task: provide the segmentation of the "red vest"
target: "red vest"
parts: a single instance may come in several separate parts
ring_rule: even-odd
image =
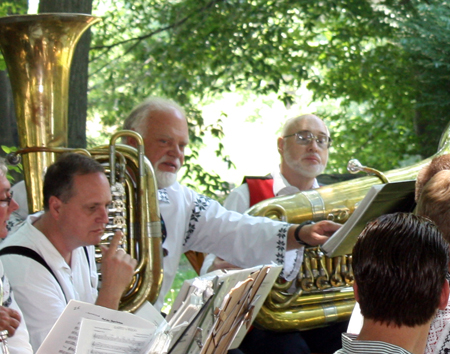
[[[270,175],[262,177],[255,177],[251,176],[244,177],[243,183],[247,183],[249,189],[250,195],[250,207],[264,200],[275,197],[273,190],[273,182],[274,184],[273,177]]]

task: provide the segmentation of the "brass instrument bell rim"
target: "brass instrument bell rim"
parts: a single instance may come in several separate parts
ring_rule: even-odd
[[[36,25],[36,21],[46,21],[50,20],[67,21],[73,21],[80,20],[80,22],[85,21],[89,23],[90,21],[93,24],[101,21],[101,17],[95,16],[89,14],[69,13],[46,13],[42,14],[16,15],[9,15],[4,17],[0,17],[0,24],[6,24],[23,23],[32,22]]]

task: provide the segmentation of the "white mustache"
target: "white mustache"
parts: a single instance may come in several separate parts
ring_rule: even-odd
[[[176,166],[177,172],[180,169],[181,165],[181,163],[179,159],[172,160],[172,159],[166,156],[164,156],[157,162],[155,167],[156,167],[160,164],[166,162],[168,162]]]

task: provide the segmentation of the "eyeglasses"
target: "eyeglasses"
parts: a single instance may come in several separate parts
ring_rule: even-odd
[[[8,208],[10,204],[12,199],[13,199],[13,191],[10,191],[10,196],[4,199],[0,200],[0,205],[3,206],[8,206]]]
[[[294,136],[296,137],[295,141],[297,144],[305,146],[310,144],[314,138],[319,148],[324,149],[329,148],[331,144],[331,138],[323,134],[315,135],[309,131],[301,131],[299,132],[285,136],[282,138],[286,138]]]

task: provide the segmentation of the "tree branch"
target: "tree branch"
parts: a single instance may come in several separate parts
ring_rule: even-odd
[[[158,29],[154,31],[144,35],[132,38],[115,43],[105,46],[99,46],[91,47],[91,50],[104,50],[101,54],[91,60],[91,62],[95,61],[104,55],[110,50],[115,47],[131,42],[136,42],[126,50],[121,56],[111,60],[111,61],[100,68],[90,75],[94,75],[117,60],[121,57],[127,54],[133,50],[140,42],[157,34],[180,26],[192,17],[201,13],[205,11],[210,8],[217,3],[226,0],[212,0],[207,4],[194,12],[188,15],[182,19],[172,24]]]

